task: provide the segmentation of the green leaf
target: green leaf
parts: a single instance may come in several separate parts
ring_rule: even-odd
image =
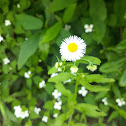
[[[55,23],[52,27],[51,27],[47,30],[41,43],[46,43],[54,39],[58,34],[59,33],[62,26],[62,23],[60,22]]]
[[[55,12],[63,9],[74,3],[76,0],[52,0],[54,1],[50,4],[49,11],[51,12]]]
[[[110,79],[103,76],[99,74],[93,74],[89,75],[85,75],[87,76],[85,77],[88,81],[90,83],[94,82],[101,83],[114,82],[114,79],[110,78]]]
[[[71,94],[71,92],[67,89],[66,89],[62,83],[56,83],[56,85],[55,86],[58,91],[62,93],[61,94],[66,96],[70,98]]]
[[[83,86],[87,89],[93,92],[106,91],[107,91],[109,90],[110,89],[104,86],[94,85],[89,84],[87,80],[84,78],[82,78],[78,76],[77,79],[77,83],[81,84]]]
[[[53,110],[53,106],[54,106],[52,101],[47,101],[44,105],[43,107],[48,110]]]
[[[0,99],[0,111],[3,117],[6,119],[7,117],[5,110],[5,105],[4,104]]]
[[[68,23],[72,17],[74,13],[76,6],[76,4],[73,4],[71,5],[66,9],[64,13],[63,18],[64,23]]]
[[[118,59],[114,61],[104,63],[100,68],[100,71],[105,73],[118,72],[123,65],[125,64],[126,60],[125,58],[120,58],[122,59]]]
[[[45,87],[46,92],[51,95],[54,89],[54,85],[51,83],[47,83]]]
[[[119,81],[119,85],[122,87],[125,87],[126,85],[126,69],[125,69],[122,74]]]
[[[85,124],[81,123],[78,123],[74,124],[74,126],[88,126]]]
[[[59,72],[58,71],[58,70],[55,66],[51,68],[48,72],[49,75],[53,73]]]
[[[117,98],[121,98],[121,93],[118,86],[114,84],[112,85],[112,89],[114,93]]]
[[[75,105],[75,109],[76,109],[81,112],[83,112],[87,115],[93,117],[105,116],[107,115],[103,112],[96,106],[84,103],[80,103],[80,104]]]
[[[105,20],[105,19],[107,15],[107,13],[105,5],[104,0],[97,0],[97,3],[96,0],[89,0],[90,7],[89,12],[90,12],[90,16],[94,19]]]
[[[108,122],[110,122],[118,117],[118,112],[117,111],[113,111],[109,117],[107,121]]]
[[[58,83],[68,80],[70,78],[74,78],[74,75],[70,73],[64,72],[65,73],[61,73],[56,76],[52,77],[53,78],[49,78],[48,82],[53,82]]]
[[[33,55],[37,49],[38,47],[39,40],[40,34],[37,33],[35,34],[30,38],[22,44],[19,55],[18,62],[18,69],[22,69],[20,68],[25,64],[29,57]]]
[[[40,19],[29,15],[24,14],[20,14],[16,16],[17,22],[21,25],[22,25],[25,30],[32,30],[41,29],[43,24],[43,23]]]
[[[83,57],[79,60],[77,62],[88,64],[93,64],[100,65],[101,61],[101,60],[96,57],[90,56],[85,56]]]
[[[118,45],[117,43],[116,49],[120,49],[121,50],[126,49],[126,40],[122,40]]]

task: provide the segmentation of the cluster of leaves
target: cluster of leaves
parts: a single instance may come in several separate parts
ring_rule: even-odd
[[[47,125],[60,126],[71,125],[78,126],[91,125],[92,121],[94,126],[101,126],[108,125],[105,123],[110,123],[114,126],[117,126],[116,120],[118,120],[121,126],[125,125],[126,113],[126,106],[121,109],[115,105],[115,99],[123,97],[126,102],[126,95],[125,91],[126,81],[126,71],[125,66],[126,60],[125,56],[126,42],[126,28],[125,30],[126,22],[126,0],[114,0],[110,1],[98,0],[85,0],[81,1],[73,0],[35,0],[37,1],[29,0],[0,0],[0,34],[5,38],[0,44],[0,85],[0,120],[1,124],[6,126],[15,125],[38,125],[42,126]],[[54,65],[57,60],[56,56],[60,57],[59,52],[59,47],[63,39],[73,34],[77,35],[84,39],[87,45],[87,55],[91,55],[101,58],[103,64],[100,68],[100,72],[104,73],[104,76],[99,74],[98,70],[93,74],[87,74],[86,65],[84,64],[92,63],[90,64],[100,65],[100,60],[94,57],[86,56],[77,62],[80,68],[76,78],[70,73],[69,69],[72,64],[64,63],[64,66],[67,67],[66,71],[61,73],[55,77],[49,79],[49,74],[58,71],[54,68],[50,69]],[[61,112],[59,112],[60,116],[55,120],[51,115],[56,112],[53,110],[54,100],[52,94],[55,88],[62,93],[63,108]],[[23,120],[14,116],[14,111],[13,106],[21,105],[25,109],[29,110],[30,114],[29,118]],[[76,84],[78,88],[80,84],[91,92],[84,98],[77,96],[77,89],[74,84]],[[84,24],[94,24],[94,29],[92,33],[84,33]],[[106,106],[101,103],[101,99],[108,96],[110,105]],[[47,81],[45,89],[39,89],[39,83],[43,80]],[[47,124],[42,122],[41,119],[43,115],[49,116],[49,120]],[[24,78],[24,72],[31,71],[31,76],[28,80]],[[37,115],[34,111],[35,106],[42,108],[40,115]],[[68,85],[63,86],[62,82],[68,80],[70,77],[73,81]],[[8,64],[3,64],[3,59],[7,57],[12,61]],[[64,28],[66,24],[72,25],[70,31],[68,31]],[[10,20],[11,25],[5,26],[5,20]],[[104,78],[107,76],[116,80],[115,82],[111,79]],[[107,119],[101,116],[107,115],[105,113],[109,114]],[[101,86],[95,84],[100,82]],[[92,120],[90,122],[90,118],[95,118]],[[85,77],[82,77],[82,72]]]

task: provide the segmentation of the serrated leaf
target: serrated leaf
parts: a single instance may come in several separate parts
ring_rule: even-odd
[[[101,60],[96,57],[90,56],[85,56],[83,57],[79,60],[77,62],[88,64],[93,64],[100,65],[101,61]]]
[[[114,82],[114,79],[110,78],[110,79],[103,76],[99,74],[92,74],[90,75],[86,75],[86,77],[85,77],[89,83],[95,82],[100,83]]]
[[[62,26],[62,23],[60,22],[58,22],[52,26],[47,30],[41,43],[45,43],[50,41],[54,39],[58,34],[59,33]]]
[[[125,69],[122,74],[119,81],[119,85],[122,87],[125,87],[126,85],[126,69]]]
[[[80,103],[80,104],[75,105],[75,109],[76,109],[81,112],[83,112],[87,115],[93,117],[106,116],[106,113],[103,112],[96,106],[84,103]]]
[[[105,73],[118,72],[121,67],[125,64],[126,60],[125,58],[120,58],[122,59],[118,59],[114,61],[104,63],[100,68],[100,71]]]
[[[73,78],[74,76],[74,75],[70,73],[64,72],[65,73],[61,73],[51,78],[49,78],[48,82],[53,82],[58,83],[63,82],[69,79],[69,78]]]
[[[87,89],[93,92],[106,91],[107,91],[109,90],[110,89],[104,86],[94,85],[89,84],[87,80],[84,78],[82,78],[78,76],[77,79],[77,83],[81,84],[83,86]]]
[[[112,85],[112,89],[116,97],[121,98],[121,93],[118,86],[114,84]]]
[[[116,49],[120,49],[121,50],[126,49],[126,40],[122,40],[118,45],[117,43]]]
[[[22,25],[25,30],[32,30],[41,29],[43,24],[43,23],[40,19],[30,15],[22,14],[20,14],[16,16],[17,22],[21,25]]]
[[[64,23],[68,23],[72,17],[74,13],[76,6],[76,4],[73,4],[71,5],[66,9],[64,13],[63,18]]]
[[[48,72],[49,75],[53,73],[59,72],[58,71],[58,70],[55,66],[51,68]]]
[[[43,107],[48,110],[52,110],[54,105],[53,106],[53,102],[52,101],[49,101],[45,102],[45,103]]]
[[[18,60],[18,69],[22,69],[20,68],[25,64],[29,57],[33,55],[37,49],[38,47],[40,35],[41,34],[37,33],[35,34],[30,38],[22,44],[19,55]]]
[[[108,122],[112,121],[113,120],[118,117],[118,112],[117,111],[113,111],[109,117],[107,121]]]

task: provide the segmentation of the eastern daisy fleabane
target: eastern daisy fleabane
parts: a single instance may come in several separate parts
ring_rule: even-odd
[[[102,102],[105,104],[103,105],[108,105],[107,97],[106,97],[102,99]]]
[[[85,87],[82,86],[80,90],[77,92],[80,94],[84,97],[86,96],[88,92],[85,88]]]
[[[78,67],[74,66],[73,65],[70,69],[72,74],[73,74],[77,73],[78,69]]]
[[[30,79],[31,71],[29,71],[24,73],[24,77],[28,79],[29,77]]]
[[[57,118],[58,117],[58,113],[56,113],[52,115],[54,116],[52,117]]]
[[[52,91],[52,94],[56,100],[57,99],[61,96],[61,93],[57,90],[55,89],[53,93]]]
[[[81,38],[74,35],[75,36],[71,36],[67,38],[66,38],[63,40],[61,45],[60,46],[60,52],[62,57],[68,61],[74,61],[78,60],[82,58],[86,52],[86,45],[83,39],[81,39]]]
[[[59,102],[55,102],[54,109],[62,110],[61,109],[62,101],[57,101]]]
[[[85,30],[86,33],[94,31],[93,30],[93,24],[87,25],[89,24],[85,24],[84,26]]]
[[[3,62],[5,65],[11,62],[10,61],[8,58],[4,58],[3,61]]]
[[[42,121],[46,123],[48,121],[48,117],[47,116],[43,116]]]
[[[116,101],[119,107],[120,107],[126,104],[126,101],[125,103],[124,98],[119,98],[117,99],[116,100]]]
[[[11,25],[11,24],[10,20],[5,20],[5,26],[7,26]]]
[[[39,84],[39,88],[43,88],[47,85],[45,85],[45,81],[43,79]]]
[[[0,41],[1,43],[4,39],[0,34]]]
[[[38,113],[42,110],[41,109],[36,107],[35,106],[34,111],[38,116],[40,114]]]

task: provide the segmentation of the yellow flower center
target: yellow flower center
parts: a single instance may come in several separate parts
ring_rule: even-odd
[[[68,50],[71,52],[75,52],[77,49],[77,44],[75,43],[70,43],[68,46]]]

